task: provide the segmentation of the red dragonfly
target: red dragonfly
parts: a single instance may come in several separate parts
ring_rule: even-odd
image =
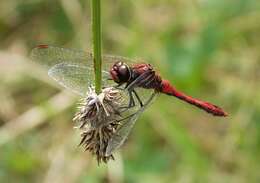
[[[135,95],[141,106],[143,105],[141,100],[136,91],[135,88],[153,89],[154,91],[176,97],[179,99],[197,107],[215,116],[227,116],[227,113],[219,107],[215,105],[189,96],[179,91],[168,81],[161,78],[159,74],[155,72],[153,68],[150,64],[142,63],[137,63],[135,61],[122,57],[105,55],[103,58],[103,65],[104,70],[103,75],[107,78],[109,78],[107,71],[110,71],[110,78],[120,86],[125,84],[125,88],[129,91],[131,99],[129,107],[134,106],[133,94]],[[93,74],[92,58],[92,54],[85,52],[69,49],[55,47],[47,45],[40,45],[32,51],[32,55],[33,59],[39,61],[50,68],[56,66],[48,72],[50,75],[56,78],[53,78],[63,85],[82,95],[85,95],[88,86],[93,78],[91,75]],[[61,75],[64,80],[62,81]]]
[[[161,93],[176,97],[181,100],[199,108],[215,116],[227,116],[227,113],[219,107],[210,103],[193,98],[177,90],[169,81],[162,79],[158,73],[156,73],[151,65],[147,63],[138,63],[138,61],[129,59],[124,57],[105,55],[102,57],[103,71],[103,86],[110,86],[116,83],[118,87],[122,87],[129,93],[129,100],[127,108],[131,108],[135,110],[136,115],[132,115],[130,118],[126,118],[126,121],[122,122],[122,126],[118,131],[116,137],[112,138],[107,150],[108,155],[117,148],[121,146],[125,140],[138,117],[151,102],[157,93]],[[31,59],[45,66],[49,69],[48,74],[61,85],[84,97],[85,97],[89,86],[94,84],[93,67],[93,58],[91,53],[70,49],[61,48],[47,45],[40,45],[32,50]],[[140,103],[140,107],[137,107],[136,102]]]
[[[141,87],[147,89],[152,89],[158,92],[173,96],[197,107],[215,116],[227,116],[227,114],[224,110],[219,107],[208,102],[202,101],[191,97],[175,89],[174,85],[171,85],[169,81],[161,78],[159,74],[156,73],[151,65],[146,63],[142,64],[136,64],[132,66],[128,65],[122,61],[119,61],[114,64],[110,70],[110,73],[113,80],[120,85],[126,84],[125,88],[129,91],[131,99],[133,97],[131,93],[134,93],[136,97],[142,106],[142,102],[134,88]],[[130,105],[134,105],[131,102]]]

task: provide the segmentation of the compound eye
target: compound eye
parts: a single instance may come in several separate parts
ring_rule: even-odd
[[[129,68],[125,63],[119,61],[115,63],[110,71],[110,73],[114,81],[118,83],[122,83],[126,82],[130,79],[131,75]]]
[[[119,67],[119,73],[122,75],[126,75],[128,72],[128,68],[124,65],[123,65]]]
[[[127,82],[128,81],[130,77],[130,73],[129,69],[127,65],[124,64],[120,66],[118,71],[119,73],[120,80],[123,82]]]

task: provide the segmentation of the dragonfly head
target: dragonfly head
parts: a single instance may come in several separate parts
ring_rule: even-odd
[[[115,82],[120,84],[129,81],[129,80],[131,76],[131,72],[129,67],[126,63],[119,61],[120,62],[116,62],[112,67],[110,71],[110,74],[112,78]]]

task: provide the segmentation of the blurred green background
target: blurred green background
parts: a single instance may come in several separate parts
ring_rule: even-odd
[[[94,158],[77,146],[80,139],[78,132],[73,129],[72,118],[79,98],[58,86],[35,64],[28,61],[28,54],[34,46],[42,43],[86,50],[91,50],[90,1],[79,0],[1,0],[0,5],[0,155],[0,182],[15,182],[19,183],[38,182],[94,182],[107,182],[178,183],[254,183],[260,182],[260,53],[260,0],[110,0],[102,1],[103,33],[103,49],[105,53],[149,60],[160,73],[178,88],[193,96],[213,102],[227,110],[231,115],[227,118],[216,118],[168,96],[161,95],[138,121],[127,142],[116,156],[116,161],[98,167]]]

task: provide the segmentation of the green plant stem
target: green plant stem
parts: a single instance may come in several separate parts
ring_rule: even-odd
[[[101,5],[100,0],[92,0],[92,5],[91,3],[92,9],[92,26],[93,44],[93,49],[94,57],[93,59],[94,63],[95,81],[95,90],[98,95],[101,91],[101,84],[102,72],[102,68],[101,46]]]

